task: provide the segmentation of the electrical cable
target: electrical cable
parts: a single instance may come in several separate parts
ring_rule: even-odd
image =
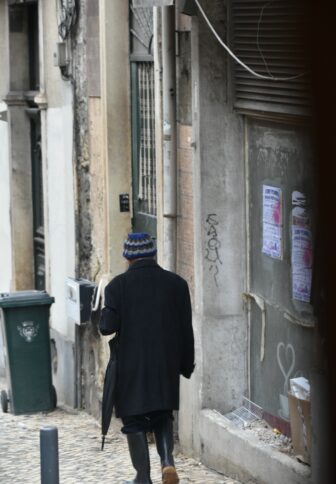
[[[217,32],[211,23],[205,12],[200,4],[198,0],[194,0],[200,12],[204,18],[210,29],[218,41],[224,48],[233,59],[252,75],[258,78],[266,80],[279,81],[288,81],[297,79],[306,75],[306,72],[294,76],[286,77],[279,77],[267,76],[260,74],[256,72],[248,66],[236,56],[230,48],[226,45]]]
[[[58,33],[63,42],[69,42],[71,36],[74,32],[78,23],[80,10],[80,5],[79,0],[56,0],[56,7],[57,23]],[[73,84],[73,77],[70,71],[70,67],[69,62],[64,66],[59,66],[62,79],[65,81],[69,81]]]
[[[260,14],[258,22],[257,33],[257,45],[259,52],[269,76],[273,78],[274,77],[272,73],[270,71],[265,58],[261,49],[259,40],[260,28],[263,16],[264,11],[266,7],[273,3],[274,3],[275,0],[271,0],[265,4],[262,8]]]
[[[63,41],[67,39],[77,23],[79,11],[79,5],[78,0],[72,0],[71,3],[66,0],[56,0],[56,9],[58,21],[58,31],[59,35]]]

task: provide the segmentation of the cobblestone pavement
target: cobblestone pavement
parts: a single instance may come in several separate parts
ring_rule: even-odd
[[[38,484],[40,480],[40,464],[39,433],[41,428],[45,426],[54,426],[58,427],[59,443],[59,456],[60,484],[104,483],[119,484],[125,479],[133,479],[134,473],[128,453],[126,439],[115,424],[106,439],[104,452],[100,450],[101,441],[100,432],[100,427],[97,421],[83,411],[69,413],[57,408],[54,412],[18,416],[0,411],[0,483],[31,484]],[[180,478],[180,484],[194,483],[201,484],[239,484],[238,482],[208,469],[194,460],[186,457],[180,453],[175,456],[176,465]],[[161,483],[160,467],[154,444],[150,442],[150,449],[153,484]]]

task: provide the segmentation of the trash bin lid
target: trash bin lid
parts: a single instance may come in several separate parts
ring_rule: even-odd
[[[9,293],[0,293],[0,307],[4,308],[23,307],[41,305],[49,305],[54,302],[54,298],[49,295],[46,291],[30,290],[25,291],[20,291]]]

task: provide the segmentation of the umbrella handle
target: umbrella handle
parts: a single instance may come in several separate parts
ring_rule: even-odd
[[[108,284],[109,280],[109,276],[106,274],[101,277],[101,278],[98,285],[95,296],[95,301],[91,304],[93,313],[94,312],[97,311],[99,307],[99,303],[101,298],[103,299],[103,295],[104,287]]]

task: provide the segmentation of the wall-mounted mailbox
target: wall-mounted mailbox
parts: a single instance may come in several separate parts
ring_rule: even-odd
[[[56,45],[56,49],[53,55],[53,58],[54,66],[59,67],[65,67],[67,64],[67,60],[66,43],[64,42],[57,42]]]
[[[68,277],[66,283],[66,296],[67,316],[69,321],[79,325],[86,323],[90,320],[92,299],[96,284],[83,278],[77,279]]]

